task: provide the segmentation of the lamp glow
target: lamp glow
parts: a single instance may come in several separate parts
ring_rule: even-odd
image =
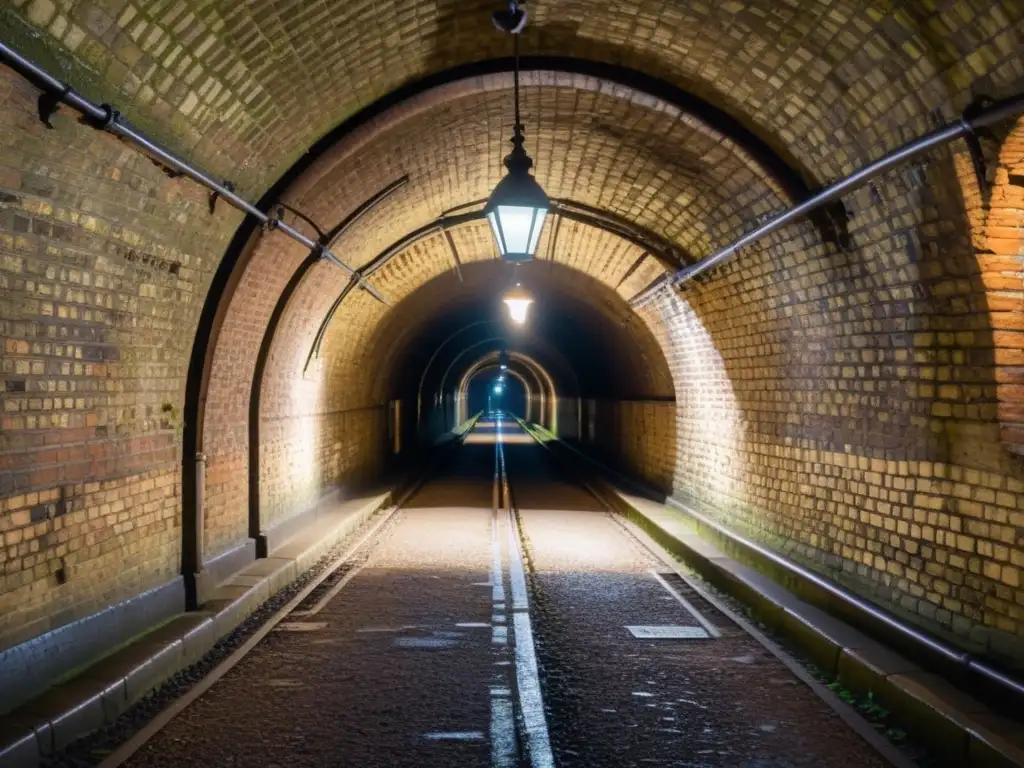
[[[507,306],[511,320],[518,325],[524,325],[527,319],[529,309],[533,302],[532,296],[517,283],[515,287],[505,294],[503,301]]]

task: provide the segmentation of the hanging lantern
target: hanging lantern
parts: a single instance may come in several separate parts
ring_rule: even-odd
[[[533,162],[524,149],[523,125],[520,118],[519,95],[519,33],[525,24],[526,14],[513,0],[508,11],[494,14],[495,25],[512,34],[514,42],[514,97],[515,119],[511,153],[503,160],[508,172],[494,189],[484,209],[497,245],[500,257],[506,261],[519,262],[532,260],[536,252],[550,205],[549,198],[530,172]]]

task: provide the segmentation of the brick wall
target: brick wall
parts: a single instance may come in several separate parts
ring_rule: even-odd
[[[824,248],[811,227],[797,228],[750,252],[711,282],[645,311],[673,368],[677,398],[672,485],[718,509],[724,517],[934,624],[967,637],[975,626],[1020,634],[1019,450],[1021,413],[1019,142],[1003,146],[992,194],[971,192],[961,156],[938,166],[912,168],[853,198],[855,248],[847,254]],[[87,501],[86,481],[130,484],[179,465],[182,394],[195,323],[210,277],[240,217],[222,205],[211,218],[204,193],[189,182],[171,181],[138,153],[58,116],[52,133],[35,120],[35,92],[5,72],[0,75],[0,371],[4,380],[0,458],[5,595],[30,580],[46,598],[38,613],[62,622],[65,604],[91,605],[91,566],[104,584],[102,556],[79,562],[68,583],[54,587],[34,556],[52,562],[59,543],[34,546],[43,499],[80,499],[88,519],[104,518],[104,502]],[[255,198],[321,134],[400,85],[448,67],[508,54],[507,40],[491,30],[489,13],[444,0],[410,26],[406,4],[204,4],[15,0],[0,8],[0,21],[18,47],[95,99],[113,102],[148,132]],[[783,9],[768,19],[757,4],[551,1],[540,5],[523,39],[526,52],[621,63],[702,96],[741,119],[814,187],[958,114],[976,94],[1019,92],[1023,8],[1015,3],[866,5],[842,0]],[[788,202],[787,194],[750,153],[713,127],[652,95],[592,77],[546,72],[523,76],[528,148],[547,192],[624,216],[675,242],[691,258],[708,252]],[[341,270],[319,263],[304,279],[284,315],[264,377],[260,427],[268,466],[261,488],[268,523],[311,501],[318,485],[375,462],[389,357],[399,335],[379,331],[388,310],[357,290],[328,328],[321,354],[305,365],[317,328],[348,278]],[[358,267],[410,230],[488,194],[499,177],[508,134],[509,78],[503,73],[440,86],[369,122],[311,165],[286,198],[327,228],[404,173],[411,182],[342,238],[336,249]],[[210,452],[208,555],[245,535],[248,390],[269,307],[300,254],[270,235],[236,293],[210,300],[227,303],[211,371],[202,447]],[[662,270],[656,259],[604,232],[574,223],[543,235],[545,257],[588,273],[628,298]],[[621,461],[665,478],[663,421],[639,403],[606,408],[605,428],[621,435]],[[409,249],[372,279],[396,302],[452,265],[447,238],[436,235]],[[125,593],[163,576],[169,546],[146,525],[120,529],[118,545],[148,552],[148,565],[122,579]],[[469,225],[450,234],[465,262],[494,256],[486,226]],[[657,369],[661,356],[645,345],[634,376]],[[652,375],[641,393],[661,394],[661,377]],[[368,446],[364,462],[349,455],[360,439]]]
[[[1024,455],[1024,320],[1024,146],[1024,119],[1019,119],[1006,136],[987,136],[984,147],[988,166],[991,170],[984,182],[979,182],[974,166],[965,152],[954,158],[966,215],[971,225],[972,241],[986,294],[986,303],[991,319],[993,364],[1002,444],[1019,455]]]
[[[0,68],[0,374],[0,537],[0,648],[65,623],[177,576],[180,553],[180,436],[185,374],[196,320],[211,274],[239,217],[226,211],[212,218],[194,185],[169,179],[145,157],[58,114],[52,120],[54,130],[45,129],[36,116],[36,92],[21,79]]]
[[[676,466],[676,404],[668,401],[627,401],[585,400],[582,411],[583,423],[580,440],[586,449],[604,459],[608,464],[630,475],[644,479],[658,489],[670,491]]]
[[[87,482],[30,492],[0,500],[0,533],[3,537],[2,560],[5,574],[0,582],[0,648],[8,647],[107,607],[113,603],[174,578],[180,570],[179,469],[175,466],[97,482]]]
[[[678,297],[662,295],[641,310],[665,348],[676,384],[674,493],[701,502],[724,522],[821,571],[916,622],[969,648],[1024,665],[1024,474],[1013,444],[1001,440],[999,383],[1018,369],[1002,368],[1001,351],[1019,349],[1024,334],[999,324],[999,313],[989,313],[990,260],[975,250],[956,179],[962,158],[939,156],[931,168],[910,168],[847,198],[855,249],[842,253],[820,245],[809,227],[791,228],[743,254],[705,283],[686,285]],[[634,434],[649,429],[633,406],[618,406],[615,419]],[[664,472],[653,451],[640,460],[642,475],[657,476]],[[1020,246],[999,264],[1002,269],[1020,269]]]

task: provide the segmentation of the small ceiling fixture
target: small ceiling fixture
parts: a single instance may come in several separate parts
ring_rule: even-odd
[[[508,10],[495,12],[493,16],[494,23],[499,29],[512,35],[514,42],[514,80],[515,120],[512,139],[513,149],[503,160],[508,173],[493,190],[484,210],[492,229],[501,258],[513,262],[530,261],[535,254],[550,205],[548,196],[530,173],[533,162],[524,149],[523,126],[520,117],[519,92],[519,34],[526,24],[526,11],[519,7],[517,0],[509,0]]]
[[[524,325],[527,319],[528,310],[533,302],[533,298],[529,292],[522,288],[521,284],[517,282],[503,297],[503,301],[507,306],[511,320],[517,325]]]

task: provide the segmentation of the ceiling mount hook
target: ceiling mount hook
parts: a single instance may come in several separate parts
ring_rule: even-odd
[[[517,0],[509,0],[508,6],[507,10],[495,11],[492,15],[492,20],[495,26],[501,31],[506,33],[515,35],[519,34],[526,25],[527,17],[527,13],[525,9],[521,8]]]

